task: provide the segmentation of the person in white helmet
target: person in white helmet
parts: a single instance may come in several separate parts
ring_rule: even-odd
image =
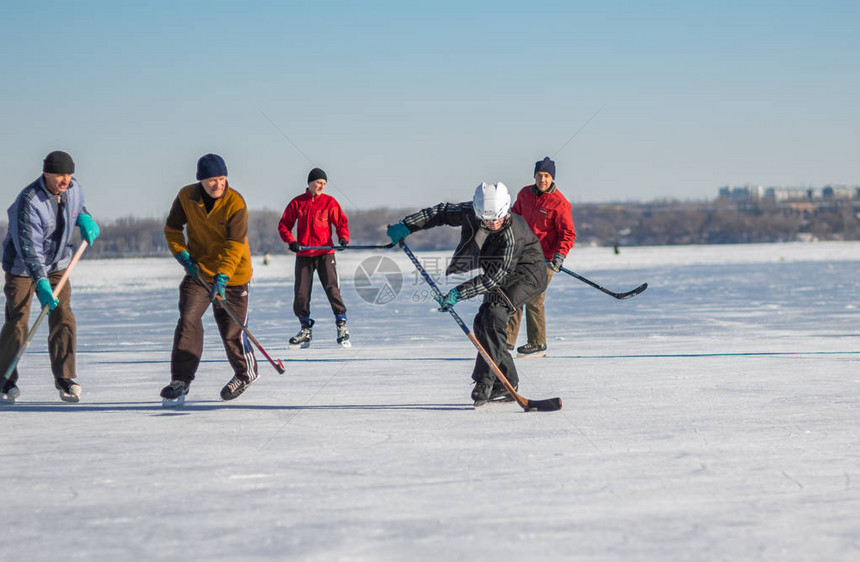
[[[461,228],[461,239],[447,268],[446,275],[480,269],[482,273],[452,288],[440,302],[443,312],[460,301],[483,295],[483,302],[474,320],[473,331],[475,336],[514,387],[518,386],[519,377],[511,355],[506,345],[508,321],[517,309],[546,289],[547,276],[543,253],[538,239],[521,216],[510,213],[511,197],[505,185],[501,182],[494,184],[483,183],[476,188],[473,200],[461,203],[442,203],[406,216],[399,222],[389,227],[387,233],[394,244],[398,243],[412,232],[447,225]],[[475,384],[471,397],[477,403],[504,397],[506,391],[479,353],[471,376]]]

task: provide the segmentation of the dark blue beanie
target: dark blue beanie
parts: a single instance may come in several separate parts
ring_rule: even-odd
[[[555,181],[556,173],[555,162],[548,157],[545,157],[543,160],[536,162],[534,170],[533,176],[536,176],[538,172],[542,172],[549,173],[552,177]]]
[[[196,176],[197,180],[201,180],[214,177],[227,176],[227,170],[225,162],[222,157],[211,153],[205,155],[198,160],[197,167],[197,172]]]

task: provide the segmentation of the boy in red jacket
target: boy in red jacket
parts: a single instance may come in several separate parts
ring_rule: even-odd
[[[535,184],[522,188],[511,211],[522,216],[539,240],[547,263],[548,285],[554,273],[560,270],[564,259],[573,246],[576,237],[570,204],[557,188],[554,179],[556,174],[555,163],[548,156],[535,164],[534,174]],[[518,357],[543,357],[546,352],[546,328],[544,302],[546,292],[544,291],[525,304],[528,343],[517,348]],[[514,349],[523,309],[519,308],[509,321],[507,333],[509,349]]]
[[[307,348],[311,343],[314,320],[310,318],[310,303],[313,274],[315,270],[325,291],[335,317],[337,329],[337,342],[344,347],[350,347],[346,310],[340,291],[334,250],[300,250],[304,246],[333,246],[331,228],[335,228],[340,246],[346,246],[349,241],[348,221],[340,206],[334,198],[322,193],[328,180],[325,172],[318,167],[309,172],[307,192],[294,198],[287,206],[279,223],[278,230],[283,241],[289,245],[290,250],[296,253],[294,297],[293,309],[301,324],[300,332],[289,340],[291,347]],[[291,231],[297,224],[297,233],[295,238]]]

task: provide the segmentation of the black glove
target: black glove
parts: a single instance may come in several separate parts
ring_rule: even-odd
[[[341,237],[338,241],[340,246],[347,246],[348,244],[348,240],[345,238]]]
[[[295,253],[299,252],[301,248],[300,244],[296,241],[294,241],[289,243],[289,249]]]
[[[565,258],[561,253],[555,253],[553,257],[551,262],[551,266],[553,270],[557,272],[561,270],[562,265]]]

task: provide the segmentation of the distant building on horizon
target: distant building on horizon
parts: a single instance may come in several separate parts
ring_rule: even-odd
[[[787,187],[764,187],[759,185],[747,184],[742,186],[724,186],[719,188],[718,197],[737,202],[745,202],[766,199],[777,201],[800,200],[810,201],[819,200],[831,200],[860,198],[860,186],[851,187],[844,185],[826,186],[822,188],[808,187],[791,188]]]

